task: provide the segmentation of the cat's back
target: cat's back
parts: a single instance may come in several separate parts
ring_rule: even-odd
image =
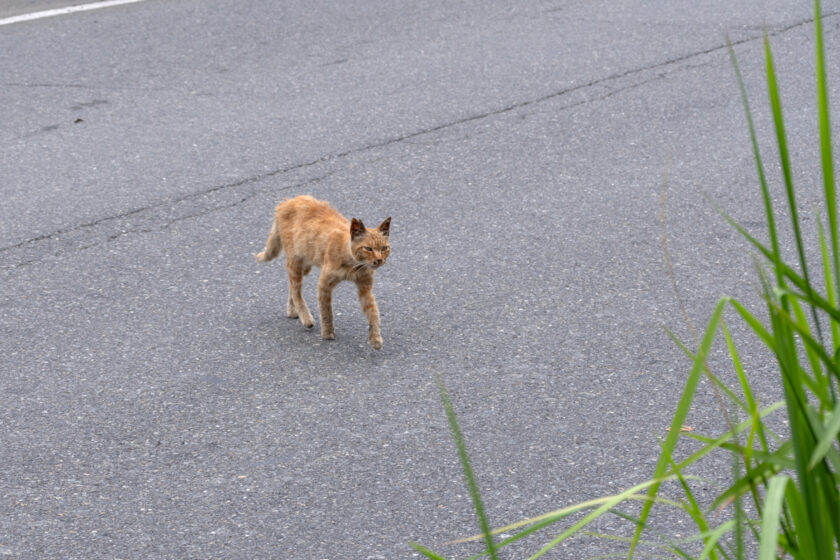
[[[343,235],[345,232],[349,232],[349,221],[326,202],[307,195],[302,195],[286,200],[278,205],[276,211],[276,221],[279,231],[284,237],[289,235],[299,240],[312,238],[319,238],[327,234]]]
[[[294,198],[285,200],[276,207],[277,218],[284,222],[321,222],[324,226],[329,222],[336,222],[341,225],[345,223],[350,223],[346,219],[326,202],[314,198],[308,195],[301,195]]]

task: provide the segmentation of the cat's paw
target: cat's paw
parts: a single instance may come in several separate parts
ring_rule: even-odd
[[[302,325],[308,329],[310,329],[314,327],[314,321],[312,317],[307,317],[301,316],[300,318]]]
[[[371,347],[377,350],[381,349],[383,345],[383,340],[381,336],[371,336],[369,339],[369,343]]]
[[[333,332],[326,332],[322,331],[321,336],[322,340],[334,340],[335,338],[335,333]]]

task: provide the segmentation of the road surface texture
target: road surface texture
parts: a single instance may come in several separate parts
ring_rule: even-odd
[[[475,544],[446,544],[478,528],[434,380],[441,375],[450,389],[492,524],[496,526],[624,489],[649,478],[690,366],[665,329],[694,344],[673,284],[695,329],[702,329],[720,295],[736,296],[761,313],[754,254],[713,208],[717,203],[761,237],[763,213],[741,102],[725,45],[728,31],[745,73],[771,181],[782,202],[763,79],[762,24],[775,49],[807,235],[813,242],[820,195],[814,102],[812,4],[806,1],[688,3],[632,0],[275,2],[268,0],[151,0],[0,27],[0,462],[0,557],[16,559],[399,559],[419,556],[406,543],[415,540],[457,559],[480,550]],[[307,192],[372,225],[392,215],[392,256],[376,278],[385,348],[371,350],[353,286],[341,285],[335,295],[337,340],[328,342],[284,316],[287,280],[282,262],[257,263],[277,201]],[[738,320],[729,321],[762,403],[780,397],[773,362]],[[712,389],[704,382],[688,421],[697,432],[713,434],[726,429]],[[622,549],[621,544],[579,537],[545,556],[576,559]],[[701,500],[714,495],[730,480],[730,466],[723,457],[697,469]],[[840,18],[828,5],[825,23],[831,85],[840,84]],[[560,530],[511,547],[503,558],[525,558]],[[671,535],[691,533],[686,524],[666,515],[656,521]],[[718,374],[732,378],[724,350],[718,347],[711,363]],[[627,534],[627,525],[613,516],[593,528]],[[316,309],[314,275],[303,285],[310,308]],[[0,18],[22,13],[20,2],[8,2]],[[665,262],[663,224],[674,274]]]

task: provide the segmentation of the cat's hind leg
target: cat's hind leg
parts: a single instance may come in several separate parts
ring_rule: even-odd
[[[291,289],[288,296],[287,307],[287,316],[290,318],[298,318],[297,308],[296,307],[292,295]]]
[[[327,340],[335,339],[332,305],[332,291],[338,282],[326,272],[322,271],[319,278],[318,289],[318,297],[321,326],[321,335],[322,339]]]
[[[314,320],[302,296],[302,284],[303,276],[309,272],[309,267],[304,267],[302,263],[297,260],[287,260],[286,266],[289,275],[290,289],[289,299],[294,305],[295,310],[301,322],[305,327],[310,328],[314,327]],[[288,311],[291,306],[287,306]]]
[[[287,302],[287,316],[290,318],[298,318],[299,315],[297,309],[292,293],[292,290],[290,289]],[[306,275],[311,271],[311,266],[303,270],[303,275]]]

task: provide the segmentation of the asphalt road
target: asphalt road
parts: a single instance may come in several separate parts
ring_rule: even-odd
[[[36,13],[42,11],[72,7],[87,3],[83,0],[3,0],[0,4],[0,19],[19,15]]]
[[[152,1],[0,27],[0,446],[0,557],[21,559],[176,558],[400,559],[418,556],[406,544],[414,539],[456,559],[476,551],[476,546],[444,544],[477,529],[434,379],[441,374],[451,391],[493,526],[627,488],[648,478],[690,365],[666,334],[665,327],[691,342],[664,258],[662,210],[675,281],[691,323],[702,329],[718,297],[731,294],[759,308],[752,254],[714,210],[706,195],[760,235],[762,210],[744,118],[724,40],[726,30],[736,42],[768,161],[773,153],[763,85],[762,23],[767,25],[776,52],[803,209],[817,204],[811,2],[641,2],[634,0],[511,2],[291,2],[215,0]],[[287,281],[282,263],[257,264],[277,201],[306,192],[372,224],[392,215],[392,256],[376,278],[385,347],[377,353],[366,345],[366,325],[350,285],[336,289],[336,340],[327,342],[284,316]],[[763,402],[779,397],[773,363],[733,317],[732,328]],[[714,395],[704,384],[688,423],[698,432],[715,433],[724,426]],[[545,557],[578,558],[614,551],[615,543],[579,538]],[[701,469],[709,497],[727,482],[730,467],[724,458]],[[825,23],[830,69],[840,61],[839,15]],[[527,540],[504,557],[525,558],[555,533]],[[667,515],[659,521],[671,533],[687,529]],[[316,309],[313,277],[303,289],[311,309]],[[627,532],[615,517],[595,528]],[[722,350],[712,362],[722,376],[728,375]],[[815,236],[813,211],[805,219]]]

